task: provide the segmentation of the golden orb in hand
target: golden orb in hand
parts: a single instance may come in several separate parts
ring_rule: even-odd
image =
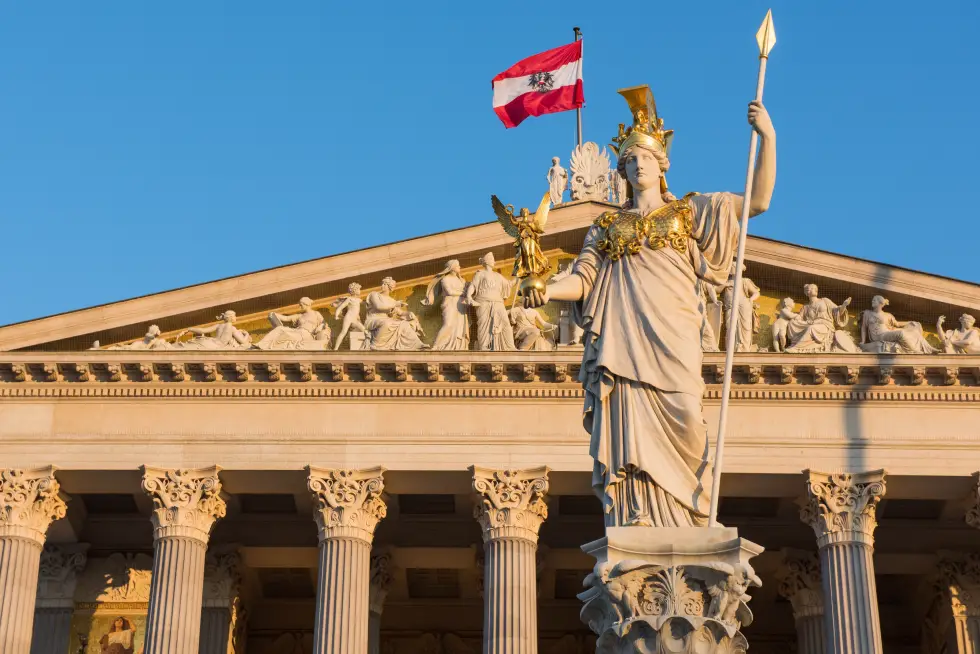
[[[546,290],[547,283],[546,280],[538,277],[530,276],[522,280],[518,288],[518,294],[521,296],[526,297],[529,291],[535,290],[543,294]]]

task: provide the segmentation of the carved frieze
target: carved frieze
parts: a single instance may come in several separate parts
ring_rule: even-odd
[[[197,539],[206,543],[215,522],[226,515],[226,504],[220,495],[221,485],[218,475],[220,468],[216,466],[198,469],[169,469],[144,466],[142,488],[152,499],[154,508],[151,515],[155,539],[174,536],[183,536]]]
[[[60,485],[54,475],[56,469],[52,466],[33,469],[0,469],[0,537],[15,536],[33,539],[39,546],[44,543],[47,530],[51,522],[64,517],[66,513],[66,504],[60,493]]]
[[[482,526],[484,542],[505,536],[514,536],[536,541],[539,528],[549,513],[545,499],[549,487],[548,474],[550,470],[546,467],[522,470],[503,469],[498,470],[472,466],[473,488],[478,495],[474,510],[474,516]]]
[[[347,535],[371,542],[377,523],[387,515],[387,508],[382,496],[384,488],[383,474],[385,469],[380,467],[360,470],[346,469],[327,469],[307,466],[308,488],[315,502],[314,516],[318,526],[321,540],[337,535]]]
[[[871,545],[876,525],[876,507],[885,493],[885,470],[856,473],[826,473],[810,470],[807,473],[807,497],[801,508],[800,514],[801,520],[813,529],[820,547],[833,543],[855,541]]]

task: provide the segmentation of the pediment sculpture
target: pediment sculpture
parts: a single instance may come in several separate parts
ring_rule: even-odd
[[[848,325],[849,317],[847,310],[852,298],[847,298],[839,305],[826,298],[819,297],[819,290],[816,284],[806,284],[803,289],[808,301],[798,314],[785,324],[785,339],[789,344],[783,351],[791,353],[838,352],[860,352],[851,335],[842,329]]]
[[[331,331],[322,314],[313,308],[313,302],[309,297],[302,297],[299,302],[300,312],[293,314],[282,314],[274,312],[269,314],[269,320],[274,328],[254,345],[262,350],[328,350],[331,344]]]
[[[470,342],[469,306],[466,301],[466,293],[468,285],[461,273],[459,261],[454,259],[447,262],[446,267],[428,284],[425,297],[422,301],[423,306],[436,306],[437,297],[441,297],[440,307],[442,318],[442,324],[432,345],[432,350],[468,350]]]
[[[883,310],[890,302],[880,294],[872,298],[872,308],[863,312],[861,318],[861,351],[877,353],[917,354],[933,354],[939,351],[928,343],[920,323],[913,321],[899,321],[890,313]]]
[[[960,318],[960,329],[944,330],[944,324],[945,316],[940,316],[937,321],[937,331],[946,353],[951,354],[980,354],[980,329],[975,328],[976,320],[974,316],[964,313]]]
[[[475,274],[467,289],[466,301],[469,305],[475,307],[477,319],[477,338],[476,349],[482,351],[513,351],[517,349],[506,303],[515,285],[515,280],[510,280],[494,270],[495,260],[493,253],[486,253],[480,260],[481,268]]]
[[[387,276],[382,281],[380,290],[369,293],[366,300],[367,316],[364,325],[368,336],[363,349],[393,351],[408,351],[428,349],[421,339],[425,334],[416,315],[409,310],[406,302],[396,300],[390,296],[396,285],[395,280]]]

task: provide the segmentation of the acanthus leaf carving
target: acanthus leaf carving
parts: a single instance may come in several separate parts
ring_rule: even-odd
[[[384,488],[383,474],[385,469],[381,467],[360,470],[348,469],[325,469],[308,466],[308,487],[315,501],[314,516],[318,526],[321,541],[336,534],[350,535],[371,542],[377,523],[387,515],[387,508],[382,496]]]
[[[55,603],[65,604],[71,607],[79,574],[84,569],[87,559],[87,545],[70,544],[65,546],[46,543],[40,556],[37,591],[37,599],[39,608],[46,608]]]
[[[372,552],[370,560],[370,578],[369,605],[372,612],[380,615],[389,589],[393,580],[391,552],[386,549],[380,549]]]
[[[39,546],[44,543],[47,530],[52,521],[63,518],[66,514],[67,505],[60,492],[60,485],[55,476],[55,468],[51,466],[32,469],[0,469],[0,536],[18,536],[33,539]]]
[[[479,497],[474,508],[474,516],[481,525],[485,542],[504,535],[516,536],[536,541],[538,532],[548,513],[545,497],[549,488],[548,474],[551,470],[546,467],[522,470],[507,469],[497,470],[472,466],[473,488]]]
[[[243,574],[243,564],[241,555],[237,548],[223,548],[219,549],[209,549],[205,559],[204,586],[203,598],[206,603],[219,603],[223,606],[231,607],[240,597]]]
[[[873,534],[877,525],[876,508],[885,492],[885,470],[856,473],[825,473],[809,470],[807,474],[807,498],[801,507],[800,518],[814,530],[820,547],[837,542],[859,541],[869,545],[873,543]]]
[[[226,515],[226,505],[220,494],[222,486],[218,476],[219,466],[197,469],[168,469],[143,466],[142,488],[152,499],[154,508],[151,515],[155,539],[173,536],[184,536],[198,539],[206,543],[215,522]]]
[[[807,617],[822,616],[824,612],[824,602],[821,581],[820,561],[817,553],[797,550],[783,550],[783,562],[776,575],[779,582],[778,591],[781,596],[789,600],[792,606],[795,619]]]

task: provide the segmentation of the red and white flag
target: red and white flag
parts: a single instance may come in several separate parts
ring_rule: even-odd
[[[584,105],[584,97],[582,75],[582,40],[526,58],[492,79],[494,111],[507,128],[516,127],[527,117],[577,109]]]

